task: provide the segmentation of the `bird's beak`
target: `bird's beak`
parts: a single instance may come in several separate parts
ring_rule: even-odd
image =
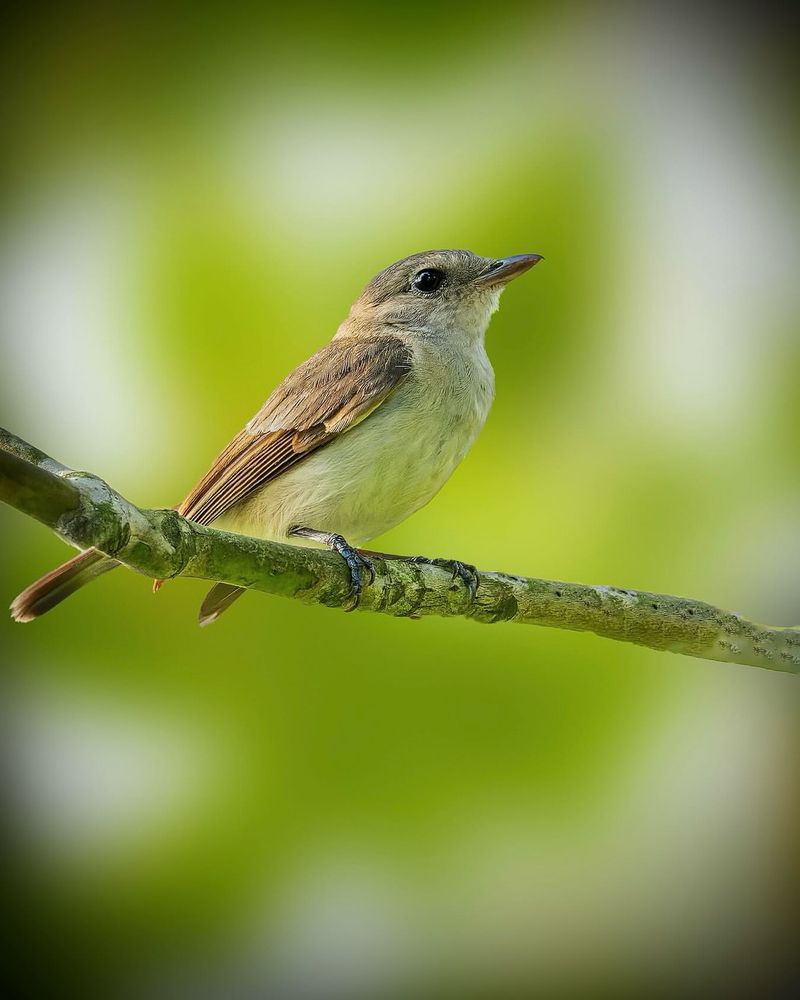
[[[484,286],[492,286],[498,284],[504,284],[528,270],[544,258],[540,255],[535,253],[527,253],[512,256],[492,261],[488,269],[475,279],[475,283]]]

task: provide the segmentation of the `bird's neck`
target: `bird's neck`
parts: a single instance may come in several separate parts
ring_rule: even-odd
[[[339,326],[335,337],[367,337],[399,335],[412,339],[419,339],[442,344],[454,344],[467,348],[482,348],[486,331],[492,316],[499,306],[500,289],[493,289],[476,301],[464,302],[460,308],[456,307],[431,315],[424,313],[381,311],[363,308],[357,302],[343,323]]]

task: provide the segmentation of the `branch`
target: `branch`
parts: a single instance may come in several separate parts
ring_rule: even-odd
[[[331,552],[253,538],[198,525],[170,510],[137,508],[94,475],[71,470],[0,427],[0,500],[43,523],[79,549],[94,546],[145,576],[163,579],[184,576],[223,582],[338,609],[348,604],[349,573],[339,556]],[[694,600],[621,588],[564,583],[492,572],[480,572],[477,597],[471,601],[465,587],[442,568],[375,557],[375,582],[364,587],[359,610],[402,616],[462,617],[483,623],[507,621],[581,631],[658,650],[800,674],[800,628],[776,628],[757,625],[737,615]]]

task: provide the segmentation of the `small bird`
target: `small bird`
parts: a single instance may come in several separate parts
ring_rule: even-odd
[[[485,421],[494,398],[494,374],[484,347],[485,332],[507,283],[543,259],[535,252],[490,259],[465,250],[436,250],[413,254],[383,269],[364,289],[331,341],[286,377],[242,430],[222,451],[176,510],[188,520],[258,537],[328,546],[342,556],[350,571],[352,608],[357,607],[365,577],[375,577],[369,555],[387,555],[358,548],[422,508],[441,488],[470,448]],[[12,618],[23,623],[42,615],[85,584],[120,564],[93,547],[50,572],[23,591],[11,605]],[[212,587],[200,608],[200,624],[212,622],[244,592],[242,588],[219,582]],[[447,566],[475,595],[475,568],[450,560],[414,557],[415,561]]]

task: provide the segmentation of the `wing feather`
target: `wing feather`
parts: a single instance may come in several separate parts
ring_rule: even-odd
[[[208,524],[291,467],[365,418],[382,403],[409,373],[411,365],[411,349],[398,337],[386,335],[367,338],[339,338],[332,341],[291,373],[276,389],[248,424],[224,449],[178,508],[179,514],[203,524]]]

